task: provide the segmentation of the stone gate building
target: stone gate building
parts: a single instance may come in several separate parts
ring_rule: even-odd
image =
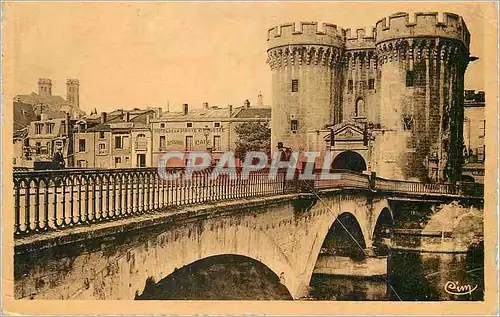
[[[373,172],[384,178],[429,181],[459,181],[463,162],[464,74],[469,61],[475,60],[469,53],[470,34],[464,21],[455,13],[397,13],[381,20],[368,32],[363,29],[345,30],[332,24],[319,25],[315,22],[285,24],[268,30],[268,63],[272,71],[272,146],[290,148],[294,151],[333,151],[333,168]]]

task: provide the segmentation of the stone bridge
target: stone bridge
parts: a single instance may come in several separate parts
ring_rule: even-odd
[[[179,204],[162,207],[160,196],[155,210],[136,214],[132,217],[116,217],[101,221],[95,216],[86,222],[63,226],[66,220],[54,222],[60,227],[38,230],[38,224],[29,225],[15,239],[15,297],[19,299],[134,299],[145,291],[148,281],[158,282],[190,265],[223,256],[236,255],[252,259],[270,271],[278,284],[285,286],[290,298],[299,298],[306,294],[320,252],[354,242],[366,257],[377,254],[376,243],[388,232],[414,220],[409,215],[420,215],[419,221],[430,222],[443,205],[459,204],[464,211],[461,216],[482,210],[482,197],[449,192],[404,191],[399,183],[400,192],[390,188],[388,181],[379,180],[379,188],[375,189],[376,178],[346,173],[339,181],[313,182],[311,191],[287,190],[287,183],[277,193],[274,187],[268,192],[218,201],[204,202],[197,204]],[[471,240],[453,244],[451,252],[464,252]],[[90,201],[99,206],[104,194],[86,195]],[[338,224],[349,234],[339,240]],[[20,186],[16,194],[21,196],[29,186]],[[253,188],[249,182],[236,190]],[[453,239],[453,227],[445,238]],[[101,216],[110,212],[103,209],[99,212]],[[99,183],[98,188],[109,188]],[[30,204],[23,207],[27,212]],[[49,193],[58,194],[57,189]],[[37,193],[47,198],[45,193]],[[87,216],[93,213],[85,211]],[[46,221],[49,227],[52,221]]]

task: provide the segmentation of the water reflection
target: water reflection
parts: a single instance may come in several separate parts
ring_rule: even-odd
[[[484,253],[482,243],[465,254],[422,253],[391,251],[389,255],[387,279],[381,278],[366,278],[346,276],[335,276],[320,274],[314,274],[311,281],[309,295],[310,299],[321,300],[365,301],[374,300],[380,301],[385,300],[398,301],[398,297],[404,301],[435,301],[442,300],[465,301],[478,301],[483,300],[484,294]],[[457,295],[451,294],[453,285],[457,286],[454,292],[467,293],[466,285],[470,285],[470,289],[477,288],[469,294]],[[448,282],[448,292],[444,289]],[[389,282],[392,288],[388,286]]]

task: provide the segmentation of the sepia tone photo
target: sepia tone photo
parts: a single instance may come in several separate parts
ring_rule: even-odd
[[[6,313],[85,313],[242,314],[246,313],[311,314],[375,313],[408,314],[413,306],[425,314],[439,312],[494,314],[498,309],[497,236],[497,48],[498,44],[497,5],[492,3],[276,2],[147,2],[3,2],[3,162],[3,288]]]

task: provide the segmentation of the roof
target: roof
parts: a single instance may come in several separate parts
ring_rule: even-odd
[[[271,109],[269,108],[243,108],[238,111],[234,117],[239,118],[261,118],[270,119],[271,117]]]
[[[206,109],[197,109],[189,110],[186,116],[183,112],[169,112],[163,113],[161,117],[154,121],[159,121],[171,119],[193,120],[211,118],[229,118],[233,116],[235,112],[235,109],[231,115],[229,109],[230,108],[219,108],[214,107]]]
[[[13,121],[14,119],[13,128],[14,131],[21,129],[29,125],[32,121],[36,121],[37,117],[33,109],[32,105],[20,102],[14,102],[13,107]]]
[[[55,109],[61,106],[65,105],[69,105],[69,103],[62,97],[58,95],[45,96],[41,96],[35,93],[32,93],[28,95],[18,95],[13,99],[16,101],[33,105],[41,104],[45,104],[49,106],[51,109]]]
[[[155,112],[152,110],[134,110],[132,111],[119,110],[109,113],[107,117],[109,119],[104,123],[100,123],[86,130],[90,132],[102,131],[125,132],[129,132],[133,129],[142,128],[147,128],[147,116]],[[121,123],[125,123],[126,121],[124,117],[128,111],[130,118],[129,122],[133,123],[133,127],[127,128],[112,128],[110,124]]]

